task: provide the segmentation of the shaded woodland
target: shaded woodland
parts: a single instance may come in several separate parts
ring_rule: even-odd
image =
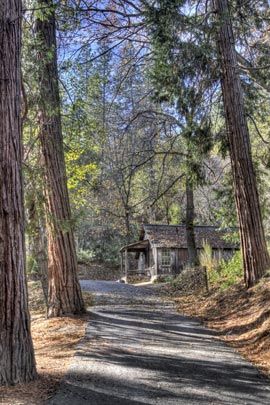
[[[268,241],[270,236],[269,211],[270,164],[269,153],[270,136],[269,23],[270,11],[268,2],[252,0],[245,1],[125,0],[26,0],[23,5],[20,0],[0,0],[0,177],[0,294],[1,298],[0,337],[0,384],[14,384],[36,378],[27,299],[27,276],[40,280],[46,300],[47,317],[57,317],[84,312],[84,305],[77,274],[77,259],[119,265],[119,248],[138,239],[141,224],[185,224],[189,249],[189,265],[198,265],[194,235],[194,225],[214,225],[222,228],[239,227],[239,233],[229,235],[240,242],[242,259],[238,260],[246,288],[250,288],[269,272],[270,264]]]

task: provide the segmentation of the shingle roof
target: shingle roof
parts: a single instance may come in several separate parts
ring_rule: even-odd
[[[143,227],[144,231],[143,238],[149,240],[151,246],[173,247],[182,248],[187,248],[186,234],[186,230],[185,225],[159,225],[145,224]],[[232,228],[221,230],[217,227],[211,226],[194,226],[195,233],[195,237],[196,243],[197,248],[202,248],[205,240],[213,249],[237,249],[239,248],[238,244],[226,241],[222,238],[230,231],[237,231],[239,228]]]
[[[127,250],[132,251],[141,251],[147,249],[148,249],[149,245],[149,241],[147,240],[141,240],[136,242],[135,242],[131,244],[121,247],[120,252],[121,252],[127,249]]]

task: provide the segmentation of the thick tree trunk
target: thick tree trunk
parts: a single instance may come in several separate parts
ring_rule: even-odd
[[[20,114],[21,68],[21,29],[22,7],[20,0],[0,0],[0,163],[0,295],[0,384],[12,384],[24,382],[34,379],[36,374],[34,355],[30,331],[30,321],[28,307],[25,252],[24,228],[23,189],[21,157],[22,146]]]
[[[40,74],[40,99],[39,103],[40,137],[44,168],[45,176],[45,192],[47,215],[48,253],[48,317],[56,317],[74,313],[81,313],[84,309],[83,300],[77,274],[77,263],[74,238],[71,223],[71,216],[64,158],[61,122],[57,67],[55,18],[52,0],[38,0],[38,4],[44,11],[42,19],[37,19],[35,29],[39,47],[37,51]]]
[[[191,180],[190,180],[187,175],[186,180],[186,233],[188,252],[188,262],[190,266],[197,266],[199,263],[195,239],[194,224],[194,219],[195,215],[194,208],[194,204],[193,185]]]
[[[256,178],[252,162],[251,147],[248,128],[244,110],[244,106],[242,90],[239,75],[237,68],[237,57],[234,44],[234,39],[228,4],[228,0],[213,0],[214,9],[217,14],[217,20],[218,24],[217,33],[217,44],[220,55],[221,81],[227,128],[234,184],[235,197],[240,228],[240,236],[243,259],[245,282],[248,287],[254,285],[270,267],[270,259],[267,251],[256,182]]]

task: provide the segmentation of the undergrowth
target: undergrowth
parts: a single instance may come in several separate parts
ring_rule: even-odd
[[[214,254],[210,245],[204,242],[203,250],[200,256],[200,262],[202,266],[206,267],[207,271],[208,279],[210,288],[212,287],[224,290],[243,279],[243,267],[242,260],[241,251],[237,251],[229,260],[222,259],[220,253]]]
[[[223,290],[224,290],[242,280],[243,278],[243,268],[241,252],[239,251],[234,254],[234,256],[228,261],[223,260],[225,259],[220,260],[219,265],[216,269],[212,269],[209,273],[209,283]]]

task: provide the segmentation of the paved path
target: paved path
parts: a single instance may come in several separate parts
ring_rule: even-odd
[[[96,295],[96,305],[91,311],[85,339],[81,343],[67,376],[56,395],[49,401],[47,405],[115,405],[156,404],[160,405],[183,404],[219,405],[223,404],[248,405],[270,404],[270,383],[262,379],[254,368],[242,359],[231,349],[216,339],[215,333],[203,327],[197,322],[176,313],[171,303],[162,300],[156,290],[144,287],[137,287],[109,282],[101,282],[83,281],[81,286]]]

